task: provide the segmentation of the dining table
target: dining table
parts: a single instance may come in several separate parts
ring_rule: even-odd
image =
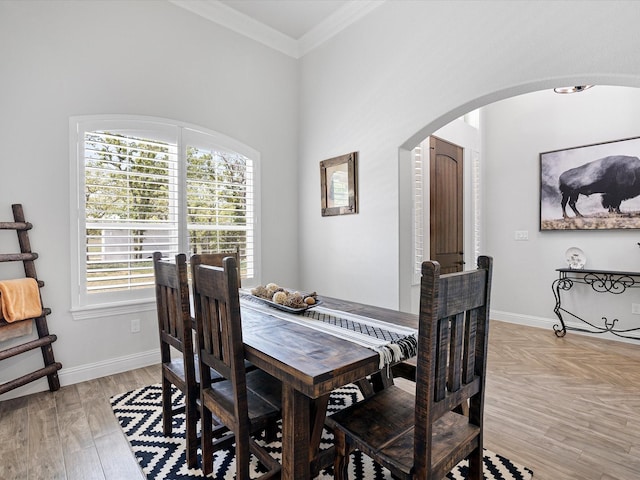
[[[344,338],[309,327],[302,322],[285,320],[277,309],[258,307],[244,295],[241,299],[242,328],[246,359],[282,382],[282,464],[281,479],[286,480],[307,480],[318,474],[321,469],[332,464],[332,449],[319,451],[319,446],[330,394],[335,389],[371,376],[379,379],[378,388],[384,387],[390,377],[388,363],[382,367],[380,354],[372,349]],[[334,311],[375,320],[386,324],[418,330],[418,315],[335,298],[321,296],[321,307]]]

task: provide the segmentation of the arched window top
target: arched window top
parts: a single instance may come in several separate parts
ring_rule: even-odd
[[[122,115],[71,117],[72,172],[75,178],[72,200],[72,214],[78,221],[74,222],[72,259],[77,258],[77,278],[72,279],[73,307],[78,310],[96,305],[110,305],[153,298],[153,277],[152,254],[157,250],[169,258],[179,252],[191,254],[240,250],[242,276],[250,284],[257,275],[258,232],[256,228],[258,211],[257,205],[259,154],[254,149],[224,135],[192,125],[159,118]]]

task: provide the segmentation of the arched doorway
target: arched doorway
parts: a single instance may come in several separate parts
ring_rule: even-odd
[[[539,186],[539,152],[640,135],[640,131],[634,130],[630,115],[637,115],[640,108],[635,99],[637,88],[600,87],[592,90],[600,98],[598,107],[581,108],[579,104],[588,98],[578,94],[571,98],[554,94],[548,89],[528,91],[520,95],[508,95],[486,104],[486,108],[499,104],[501,111],[511,113],[510,122],[516,131],[519,125],[528,125],[527,115],[554,130],[551,135],[542,128],[520,133],[524,136],[518,140],[513,133],[494,134],[487,137],[493,144],[501,140],[506,146],[499,153],[504,157],[508,148],[512,148],[512,164],[527,172],[527,176],[515,175],[511,186],[495,179],[509,174],[512,165],[506,161],[497,166],[495,148],[489,159],[482,159],[483,166],[479,185],[481,219],[467,218],[465,225],[467,244],[466,250],[473,251],[473,244],[478,244],[482,252],[502,256],[506,276],[497,275],[497,291],[523,283],[516,276],[531,271],[526,268],[533,261],[537,262],[537,277],[525,279],[539,287],[535,294],[539,300],[532,314],[526,314],[518,307],[528,300],[513,288],[497,296],[496,309],[506,320],[542,326],[553,320],[552,297],[547,291],[555,269],[562,266],[564,250],[576,242],[585,242],[593,251],[593,261],[622,263],[623,259],[610,249],[608,254],[603,253],[607,244],[618,245],[623,241],[625,256],[636,252],[629,249],[638,247],[631,240],[632,233],[613,231],[601,235],[590,233],[541,234],[538,230]],[[411,152],[410,145],[417,141],[415,136],[400,149],[399,173],[401,198],[400,203],[400,309],[415,311],[417,304],[411,283],[415,278],[412,273],[416,258],[412,249],[413,224],[411,198]],[[518,98],[534,98],[522,113],[523,117],[513,113]],[[565,115],[547,106],[547,93],[552,101],[560,102],[571,113]],[[514,231],[528,231],[529,241],[515,243]],[[523,143],[522,138],[526,140],[528,151],[524,152],[515,145]],[[465,257],[468,265],[473,265],[473,254]],[[548,118],[540,120],[545,108],[548,108]],[[504,202],[499,204],[499,193],[504,191]],[[630,101],[622,100],[629,92],[633,93]],[[485,239],[486,229],[490,227],[489,242]],[[498,107],[493,107],[493,116],[497,115]],[[501,302],[502,297],[509,297],[509,301]],[[484,190],[491,184],[489,194]],[[431,134],[440,128],[434,126]],[[542,261],[546,268],[539,268]],[[471,208],[468,202],[464,208]]]

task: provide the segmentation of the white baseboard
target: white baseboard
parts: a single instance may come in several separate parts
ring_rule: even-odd
[[[148,351],[116,358],[110,359],[100,362],[82,365],[77,367],[63,368],[58,372],[59,381],[61,386],[66,386],[90,380],[156,364],[160,362],[160,353],[159,349],[155,349]],[[46,377],[1,395],[0,400],[6,400],[48,390],[48,383]]]
[[[501,311],[491,310],[490,315],[490,319],[510,323],[548,329],[553,329],[553,324],[559,323],[558,319],[555,320],[546,318]]]
[[[560,325],[560,321],[556,318],[552,319],[512,313],[494,310],[491,310],[490,317],[493,320],[534,327],[548,329],[554,334],[553,325]],[[620,337],[610,333],[591,333],[571,330],[566,333],[572,335],[576,334],[589,336],[594,338],[610,340],[627,343],[637,344],[640,338],[635,339]],[[583,323],[576,321],[565,321],[566,327],[579,328],[589,327]]]

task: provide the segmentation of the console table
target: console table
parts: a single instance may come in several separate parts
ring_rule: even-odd
[[[561,292],[567,292],[576,284],[583,284],[588,286],[597,293],[621,294],[629,288],[640,288],[640,272],[609,271],[605,270],[577,269],[561,268],[556,270],[559,274],[558,278],[553,282],[552,287],[556,302],[554,312],[560,320],[560,325],[556,324],[553,327],[556,336],[561,337],[565,336],[567,330],[579,331],[598,334],[607,332],[620,337],[640,340],[640,336],[629,335],[631,332],[638,331],[640,327],[627,329],[615,329],[618,319],[610,320],[602,316],[603,325],[597,325],[563,308],[561,302]],[[583,328],[566,326],[562,315],[563,313],[572,316],[589,326]]]

